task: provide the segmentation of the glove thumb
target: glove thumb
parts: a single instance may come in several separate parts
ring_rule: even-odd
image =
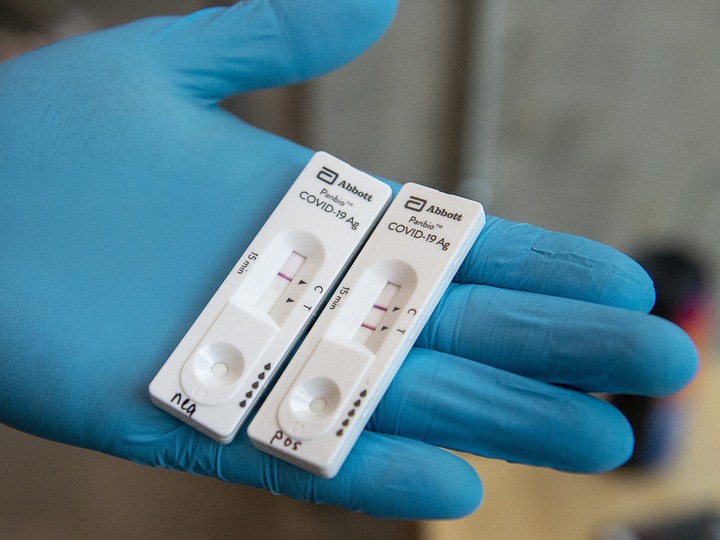
[[[227,8],[210,8],[172,21],[153,33],[153,39],[158,40],[158,51],[179,87],[188,90],[197,97],[218,101],[234,93],[298,82],[330,72],[360,55],[382,35],[393,19],[397,0],[245,0]]]

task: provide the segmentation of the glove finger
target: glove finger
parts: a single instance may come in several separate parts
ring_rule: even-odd
[[[330,2],[323,0],[245,0],[227,8],[210,8],[173,21],[154,34],[164,55],[163,61],[172,67],[178,85],[203,98],[218,100],[238,92],[293,83],[319,76],[338,68],[361,54],[382,35],[392,20],[396,7],[395,0],[341,0]]]
[[[627,421],[618,410],[605,402],[577,391],[547,384],[464,359],[433,351],[415,348],[411,351],[368,424],[368,429],[415,439],[443,447],[493,458],[576,472],[600,472],[619,466],[629,457],[633,447],[632,431]]]
[[[135,460],[150,465],[185,470],[231,482],[259,487],[300,500],[337,505],[376,516],[409,519],[457,518],[471,513],[479,504],[482,497],[481,483],[473,469],[462,459],[448,452],[422,442],[364,431],[337,476],[332,479],[320,478],[285,462],[260,452],[252,446],[243,430],[230,445],[220,445],[184,425],[173,422],[173,427],[159,438],[150,432],[127,443],[135,450]]]
[[[461,283],[492,285],[498,287],[540,293],[647,312],[653,305],[655,296],[652,281],[644,270],[635,262],[612,248],[586,238],[544,230],[528,224],[518,223],[488,216],[487,222],[480,236],[456,275],[455,280]]]
[[[633,311],[545,295],[478,285],[451,284],[415,345],[470,359],[505,370],[546,382],[569,385],[586,391],[662,395],[678,391],[691,380],[698,367],[697,352],[691,340],[680,328],[666,320]]]

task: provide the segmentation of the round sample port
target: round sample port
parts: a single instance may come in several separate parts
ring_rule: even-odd
[[[327,407],[327,401],[323,398],[315,398],[310,404],[310,410],[314,413],[319,414],[325,411]]]
[[[290,409],[296,418],[304,422],[317,422],[325,420],[334,413],[338,406],[340,399],[340,391],[336,383],[330,379],[325,377],[317,377],[300,382],[294,387],[289,402]]]
[[[229,370],[228,365],[223,362],[218,362],[213,365],[211,369],[211,373],[216,377],[220,378],[224,377],[228,374]]]
[[[242,376],[244,365],[242,355],[238,349],[229,343],[221,342],[216,342],[204,346],[195,355],[193,361],[193,367],[196,378],[209,388],[223,388],[232,385]]]

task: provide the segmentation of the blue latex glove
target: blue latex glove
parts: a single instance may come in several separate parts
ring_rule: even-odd
[[[585,392],[664,394],[680,389],[693,376],[697,361],[692,343],[676,326],[645,314],[654,300],[651,282],[641,269],[619,253],[591,241],[492,218],[336,479],[323,480],[255,451],[243,432],[227,447],[215,443],[150,404],[147,385],[311,155],[311,151],[242,123],[216,106],[220,99],[235,92],[299,81],[330,71],[361,53],[385,30],[395,10],[392,0],[250,0],[229,8],[209,9],[184,18],[155,18],[58,43],[0,64],[0,420],[23,431],[152,465],[184,470],[269,489],[300,499],[336,504],[377,515],[410,518],[458,517],[472,511],[481,499],[481,485],[470,465],[440,447],[572,471],[601,471],[620,465],[631,453],[632,433],[619,411]]]

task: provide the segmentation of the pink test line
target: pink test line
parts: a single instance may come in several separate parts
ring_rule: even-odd
[[[362,323],[361,326],[362,327],[366,328],[372,331],[375,331],[377,327],[369,325],[365,323]]]
[[[281,272],[277,272],[279,273],[277,275],[289,281],[292,281],[292,278],[288,276]]]
[[[388,307],[382,306],[374,303],[373,308],[378,309],[382,311],[387,311],[388,309]]]

